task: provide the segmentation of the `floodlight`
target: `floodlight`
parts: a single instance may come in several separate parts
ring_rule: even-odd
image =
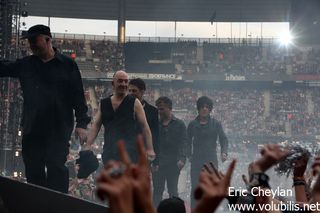
[[[285,46],[291,45],[293,42],[293,38],[292,34],[288,31],[289,32],[284,32],[279,35],[279,41],[280,45]]]

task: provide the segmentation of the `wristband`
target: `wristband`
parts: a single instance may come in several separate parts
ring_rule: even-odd
[[[293,184],[293,188],[295,186],[304,185],[305,187],[306,183],[304,180],[294,180]]]

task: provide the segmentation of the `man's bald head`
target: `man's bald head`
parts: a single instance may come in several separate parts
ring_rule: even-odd
[[[128,87],[129,78],[127,73],[125,71],[119,70],[114,73],[112,84],[115,95],[119,96],[123,96],[127,95]]]
[[[128,74],[124,71],[123,70],[119,70],[115,72],[113,76],[113,80],[115,80],[115,79],[120,77],[121,78],[125,77],[128,78]]]

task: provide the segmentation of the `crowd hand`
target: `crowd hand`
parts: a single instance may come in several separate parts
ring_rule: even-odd
[[[185,165],[184,161],[180,160],[177,162],[177,166],[180,171],[184,166]]]
[[[154,207],[153,206],[151,190],[151,184],[149,164],[144,146],[143,138],[140,134],[137,139],[137,147],[139,156],[138,163],[137,165],[132,165],[131,169],[132,175],[132,181],[134,189],[135,204],[136,204],[135,208],[136,212],[143,213],[155,213],[156,211]]]
[[[246,187],[249,185],[249,181],[246,175],[242,174],[242,179]]]
[[[217,170],[213,162],[209,162],[209,163],[204,164],[202,170],[204,172],[208,172],[206,173],[212,174],[214,173],[219,177],[223,176],[223,174]]]
[[[101,172],[97,180],[97,194],[100,199],[104,200],[107,198],[109,201],[110,213],[134,213],[133,191],[133,187],[130,175],[130,172],[128,168],[126,168],[125,172],[116,174],[112,171],[119,171],[123,164],[121,162],[109,161]]]
[[[87,141],[87,137],[86,130],[82,128],[76,128],[75,131],[75,136],[78,137],[79,137],[80,141],[80,145],[82,145]]]
[[[280,145],[276,144],[268,144],[263,147],[264,148],[260,151],[261,155],[261,156],[257,161],[253,162],[252,167],[252,173],[259,173],[267,171],[271,167],[287,157],[289,153],[288,147],[282,148]]]
[[[309,158],[310,157],[306,154],[304,154],[299,158],[298,158],[296,162],[295,162],[293,174],[294,174],[294,177],[303,177],[306,170]]]
[[[221,153],[220,158],[221,158],[221,162],[225,162],[227,159],[227,154],[225,153]]]
[[[308,154],[306,153],[305,153],[297,159],[294,163],[293,177],[293,181],[295,184],[295,181],[304,181],[305,185],[298,185],[294,186],[296,196],[296,202],[307,203],[308,203],[308,200],[309,188],[307,185],[305,177],[306,176],[305,173],[307,166],[309,158]]]
[[[152,202],[151,189],[151,184],[149,164],[146,153],[142,136],[138,136],[137,141],[137,148],[139,157],[137,166],[131,163],[131,162],[123,141],[119,141],[118,144],[119,153],[122,165],[125,165],[127,173],[124,174],[129,177],[133,192],[134,200],[132,201],[129,198],[127,202],[133,202],[129,204],[131,205],[136,212],[143,213],[154,213],[156,212]],[[98,195],[100,195],[102,191],[98,191]],[[129,189],[130,191],[130,186]]]
[[[312,171],[314,177],[315,176],[319,175],[320,171],[320,155],[319,155],[315,157],[312,167]]]
[[[313,180],[313,171],[311,167],[310,169],[308,169],[305,173],[304,178],[305,176],[306,186],[306,191],[307,199],[310,200],[311,194],[311,184]]]
[[[249,186],[250,182],[250,180],[249,182],[251,176],[253,172],[253,168],[254,164],[253,166],[254,163],[253,162],[249,164],[248,169],[248,176],[244,175],[246,174],[242,174],[242,176],[241,176],[243,181],[247,188]]]
[[[221,202],[227,195],[228,188],[230,185],[231,178],[236,164],[236,160],[233,160],[230,165],[225,175],[220,172],[216,170],[212,163],[204,166],[204,171],[200,173],[199,183],[194,193],[195,198],[198,202],[195,208],[192,212],[195,213],[199,213],[214,212]]]
[[[312,180],[313,180],[313,169],[312,168],[308,169],[305,173],[305,179],[308,187],[310,188]]]
[[[312,195],[313,199],[316,199],[316,202],[320,202],[320,156],[316,156],[314,162],[312,166],[312,172],[314,177],[314,181],[315,181],[313,185],[312,191]]]
[[[264,204],[265,205],[280,205],[280,202],[277,200],[273,199],[270,195],[268,196],[267,197],[266,193],[262,193],[258,196],[255,196],[255,204],[259,204],[260,206]],[[248,175],[250,178],[252,174],[258,172],[263,172],[261,171],[256,171],[255,168],[255,162],[253,162],[249,164],[248,169]],[[250,180],[244,175],[242,175],[242,178],[245,183],[247,187],[250,186]],[[268,211],[265,209],[260,210],[262,211],[255,211],[258,213],[265,213],[270,212],[274,213],[278,213],[281,211]],[[261,187],[259,189],[255,189],[255,194],[258,194],[257,190],[267,190],[267,188]],[[271,209],[278,209],[275,207]]]

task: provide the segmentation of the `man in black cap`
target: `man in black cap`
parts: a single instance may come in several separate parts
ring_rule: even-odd
[[[221,161],[224,162],[227,158],[228,141],[221,124],[219,121],[209,116],[213,108],[213,103],[211,99],[205,96],[201,96],[197,101],[197,105],[198,115],[195,120],[191,121],[188,126],[187,130],[188,136],[188,146],[187,153],[191,163],[191,184],[192,188],[191,193],[191,204],[194,208],[195,204],[195,200],[193,198],[192,194],[196,186],[197,186],[200,173],[204,164],[208,162],[212,162],[218,169],[218,162],[216,150],[217,144],[217,140],[219,139],[221,150]]]
[[[85,100],[82,82],[79,70],[77,64],[70,58],[59,53],[56,49],[52,47],[52,37],[49,27],[42,25],[35,25],[28,30],[22,39],[28,39],[33,55],[20,59],[15,62],[0,62],[0,77],[13,77],[19,79],[23,93],[24,103],[24,108],[22,122],[23,133],[22,144],[22,154],[25,166],[27,182],[47,187],[67,194],[69,177],[68,170],[65,164],[69,149],[69,140],[74,127],[74,116],[73,112],[75,111],[76,123],[75,133],[79,136],[80,142],[85,141],[86,134],[85,130],[91,118],[87,116],[87,106]]]

